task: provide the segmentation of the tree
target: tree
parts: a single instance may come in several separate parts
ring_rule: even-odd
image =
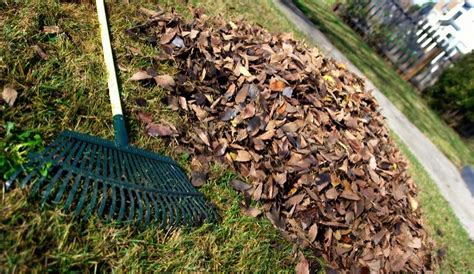
[[[435,85],[428,89],[425,93],[431,106],[440,112],[445,119],[450,124],[462,134],[467,137],[474,137],[474,50],[462,57],[450,67],[445,70],[440,77]]]

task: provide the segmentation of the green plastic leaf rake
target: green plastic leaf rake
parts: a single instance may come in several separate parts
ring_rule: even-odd
[[[75,215],[86,221],[93,214],[110,219],[144,225],[154,222],[159,224],[163,227],[183,225],[198,225],[206,219],[213,222],[217,217],[213,209],[207,205],[202,194],[195,190],[179,165],[170,158],[128,145],[127,135],[121,107],[116,77],[106,20],[103,0],[96,0],[101,28],[103,49],[108,75],[109,94],[112,106],[115,142],[79,133],[68,131],[62,133],[42,153],[29,155],[29,161],[13,174],[6,183],[6,189],[10,188],[18,180],[21,187],[30,186],[30,193],[35,197],[41,197],[41,206],[48,202],[63,204],[63,208],[74,212]]]

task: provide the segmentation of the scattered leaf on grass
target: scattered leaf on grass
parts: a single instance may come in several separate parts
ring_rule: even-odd
[[[151,18],[159,16],[163,14],[163,12],[151,10],[143,7],[140,7],[139,11],[144,14]]]
[[[144,112],[139,112],[138,115],[139,120],[145,124],[149,124],[152,123],[153,119],[152,114]]]
[[[251,187],[252,186],[242,181],[237,179],[233,179],[230,183],[232,187],[236,190],[240,192],[244,192],[250,189]]]
[[[153,123],[149,123],[146,127],[146,131],[149,136],[154,137],[160,136],[161,137],[165,137],[174,135],[175,133],[169,126],[162,124]]]
[[[143,106],[141,107],[147,106],[147,101],[143,98],[136,98],[135,101],[138,106]]]
[[[62,30],[59,26],[58,26],[53,25],[49,26],[44,26],[43,28],[43,32],[47,34],[57,34],[63,31]]]
[[[33,47],[40,57],[44,60],[48,60],[49,58],[48,54],[38,45],[34,45]]]
[[[175,82],[173,78],[169,75],[161,75],[154,77],[154,79],[159,86],[165,89],[170,90],[175,86]]]
[[[154,78],[150,75],[149,75],[147,71],[141,70],[132,75],[132,77],[128,80],[135,81],[139,81]]]
[[[206,172],[198,171],[192,171],[191,176],[191,181],[193,185],[193,186],[197,187],[201,187],[206,181],[207,177],[207,173]]]
[[[262,211],[260,209],[253,207],[249,207],[247,208],[243,208],[242,210],[243,214],[248,215],[246,216],[257,217],[262,214]]]
[[[8,87],[4,87],[3,89],[2,96],[3,100],[8,103],[8,104],[11,108],[14,104],[17,98],[18,94],[16,90],[12,88]]]
[[[309,264],[302,252],[299,252],[299,261],[297,265],[296,266],[295,270],[296,274],[309,274]]]

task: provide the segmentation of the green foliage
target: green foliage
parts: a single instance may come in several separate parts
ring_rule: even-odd
[[[474,50],[472,52],[464,56],[452,66],[444,71],[435,85],[426,91],[426,95],[429,99],[430,105],[441,113],[447,121],[449,123],[455,126],[463,135],[474,136]]]
[[[4,137],[0,139],[0,173],[5,180],[18,168],[24,163],[29,152],[43,150],[43,141],[40,135],[30,130],[22,131],[16,128],[14,123],[10,122],[7,122],[5,128],[6,133]]]

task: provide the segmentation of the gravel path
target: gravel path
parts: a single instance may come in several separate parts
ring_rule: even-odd
[[[389,126],[404,142],[419,161],[437,185],[445,199],[448,201],[455,214],[461,222],[468,233],[471,239],[474,239],[474,198],[464,182],[457,168],[436,146],[393,105],[342,53],[332,45],[330,41],[304,15],[293,3],[287,0],[273,0],[275,4],[280,10],[295,26],[312,40],[325,55],[333,58],[346,64],[347,68],[366,80],[366,87],[371,90],[381,106],[381,112],[385,116]]]

